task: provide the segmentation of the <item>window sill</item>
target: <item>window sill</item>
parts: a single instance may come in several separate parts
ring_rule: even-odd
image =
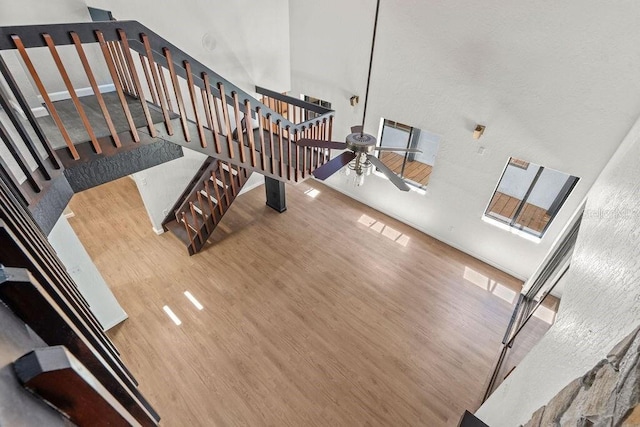
[[[491,218],[483,214],[482,220],[492,225],[509,232],[530,241],[534,243],[539,243],[542,239],[541,237],[537,237],[533,235],[523,231],[519,230],[501,222],[497,220]]]

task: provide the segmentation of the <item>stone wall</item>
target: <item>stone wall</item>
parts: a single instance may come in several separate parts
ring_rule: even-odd
[[[611,350],[605,359],[601,360],[597,365],[583,376],[574,380],[564,388],[546,405],[537,410],[525,427],[569,426],[576,427],[598,426],[596,427],[640,426],[640,359],[640,326]]]

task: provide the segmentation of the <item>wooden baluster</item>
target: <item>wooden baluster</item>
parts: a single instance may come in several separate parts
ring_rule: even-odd
[[[215,114],[215,123],[218,125],[217,130],[218,134],[222,135],[224,133],[222,132],[223,126],[223,114],[220,113],[220,108],[218,100],[219,99],[212,95],[213,97],[212,101],[213,101],[214,110]]]
[[[121,41],[121,44],[123,48],[126,61],[129,67],[129,71],[131,75],[135,89],[138,94],[138,98],[142,107],[149,131],[150,137],[157,137],[157,132],[154,126],[141,86],[135,67],[126,35],[124,31],[119,28],[117,31]]]
[[[121,147],[121,142],[111,118],[110,114],[100,91],[96,80],[94,76],[78,35],[75,32],[71,32],[70,34],[76,48],[77,52],[95,96],[113,140],[116,147]]]
[[[252,113],[250,104],[250,100],[245,100],[245,124],[247,128],[247,134],[250,152],[251,159],[251,163],[252,167],[256,167],[255,143],[254,139],[253,128]]]
[[[275,156],[274,145],[273,130],[273,126],[272,117],[270,113],[267,116],[268,120],[269,136],[269,141],[271,160],[271,173],[275,175]]]
[[[279,175],[280,177],[284,177],[284,164],[283,137],[283,130],[281,120],[277,121],[278,130],[278,134],[279,156]]]
[[[297,143],[298,140],[300,135],[297,129],[294,133],[294,140],[296,141],[295,146],[295,181],[298,182],[299,178],[299,172],[300,174],[299,165],[300,155],[299,146]]]
[[[114,48],[116,52],[122,63],[123,71],[127,80],[132,91],[132,95],[139,98],[139,92],[140,88],[135,85],[131,74],[132,70],[133,63],[129,64],[126,59],[126,53],[121,42],[116,41],[114,44]]]
[[[167,104],[167,107],[170,112],[174,112],[171,99],[168,88],[168,86],[165,79],[164,70],[162,66],[156,62],[156,66],[158,74],[160,78],[161,83]]]
[[[238,180],[239,186],[240,189],[243,186],[245,177],[243,173],[244,169],[239,166],[237,166],[235,170],[236,170],[236,176]]]
[[[256,110],[259,126],[259,140],[261,156],[261,169],[266,171],[266,165],[264,133],[264,121],[262,115],[262,108],[257,106]]]
[[[293,168],[294,144],[289,125],[286,126],[287,140],[286,146],[287,148],[287,179],[292,180]]]
[[[139,58],[145,79],[147,83],[148,89],[149,89],[153,104],[159,105],[157,94],[154,89],[149,71],[148,65],[143,55],[139,53]]]
[[[79,156],[75,147],[69,135],[48,94],[46,89],[39,76],[20,38],[16,35],[11,35],[12,39],[23,61],[37,88],[40,93],[47,108],[51,116],[59,130],[74,160],[78,160]]]
[[[202,201],[202,195],[200,191],[198,191],[197,194],[197,198],[199,205],[199,207],[202,213],[203,219],[204,224],[208,234],[212,233],[211,232],[211,229],[209,224],[208,217],[205,212],[204,207],[204,205]]]
[[[199,239],[201,244],[204,244],[204,240],[201,232],[201,228],[195,212],[194,202],[189,202],[189,204],[190,212],[194,221],[194,222],[196,233]]]
[[[180,116],[180,119],[183,131],[184,138],[186,142],[190,142],[190,137],[188,127],[186,112],[184,107],[184,103],[180,88],[179,82],[175,70],[170,51],[166,48],[163,48],[163,53],[167,61],[168,68],[170,75],[178,108],[178,112]]]
[[[234,90],[231,95],[234,103],[234,113],[236,124],[236,132],[238,144],[238,148],[240,156],[240,160],[243,164],[246,160],[245,158],[244,141],[244,133],[242,127],[242,121],[240,117],[241,112],[239,106],[239,102],[237,93]],[[246,117],[245,120],[246,123]]]
[[[313,172],[315,163],[314,162],[314,149],[311,147],[307,147],[309,151],[309,173]],[[309,128],[305,129],[305,133],[307,138],[312,138],[312,134],[310,126]]]
[[[130,95],[135,96],[125,73],[122,61],[122,58],[118,55],[115,42],[111,41],[107,43],[110,54],[114,61],[116,68],[119,80],[126,93]]]
[[[193,77],[190,64],[188,61],[183,61],[183,64],[186,71],[188,89],[192,103],[193,110],[196,122],[198,134],[202,147],[205,148],[207,147],[207,143],[200,115],[196,93],[194,88],[194,84]]]
[[[324,153],[324,149],[322,149],[318,148],[317,163],[316,167],[318,167],[323,163],[322,160],[322,154]],[[321,139],[319,122],[318,120],[315,124],[316,128],[316,131],[317,139]]]
[[[333,120],[333,116],[330,116],[329,118],[328,127],[327,140],[330,141],[332,140],[332,136]],[[332,158],[331,157],[331,149],[329,149],[328,152],[328,159]]]
[[[220,81],[217,84],[220,94],[222,108],[223,112],[225,128],[225,134],[227,138],[228,149],[229,153],[229,158],[234,159],[233,141],[229,116],[226,96],[224,86]]]
[[[228,191],[228,187],[226,183],[226,180],[223,173],[222,162],[218,161],[218,171],[220,175],[220,182],[222,183],[224,194],[225,192],[225,197],[228,207],[230,204],[230,197]],[[216,187],[217,185],[217,178],[214,170],[212,173],[213,182],[215,183]],[[218,197],[218,193],[216,193],[216,197]],[[219,201],[220,204],[221,200],[217,200]],[[222,215],[222,210],[221,213]]]
[[[307,152],[306,147],[302,147],[301,152],[302,163],[301,174],[302,179],[306,179],[307,170],[306,172],[307,166]],[[306,128],[302,127],[299,134],[299,139],[306,137],[304,132]]]
[[[230,163],[226,161],[227,170],[229,174],[229,178],[230,184],[232,190],[232,194],[234,197],[236,196],[238,191],[237,190],[232,167]],[[221,175],[223,175],[223,171],[221,171]]]
[[[207,97],[206,98],[205,108],[208,114],[209,121],[209,126],[211,130],[213,136],[216,152],[217,153],[221,153],[221,147],[219,138],[220,130],[220,120],[218,116],[217,101],[212,95],[210,82],[207,74],[203,72],[202,75],[205,87],[204,91],[203,98]],[[212,109],[212,102],[214,106]]]
[[[119,79],[112,55],[107,43],[104,38],[103,34],[99,31],[95,31],[100,46],[113,82],[126,118],[134,141],[139,143],[140,139],[127,102],[124,94],[122,85],[118,83]]]
[[[168,110],[167,109],[167,104],[163,96],[163,92],[161,87],[161,83],[153,56],[153,53],[146,35],[142,33],[140,36],[143,42],[147,56],[147,58],[151,71],[151,73],[157,94],[157,98],[161,107],[166,129],[169,135],[173,135],[173,131]],[[148,80],[150,90],[153,92],[150,81]],[[141,62],[143,59],[142,54],[140,56]],[[154,103],[158,103],[154,97]],[[164,96],[168,96],[166,92]],[[149,79],[148,74],[146,77]]]
[[[214,223],[216,223],[215,207],[211,200],[211,194],[209,185],[210,179],[205,182],[205,189],[208,197],[210,209]],[[216,205],[218,206],[220,214],[223,215],[222,201],[220,197],[217,181],[213,181],[214,188],[216,201]],[[212,175],[214,180],[215,180],[215,175]]]
[[[182,222],[184,223],[189,241],[191,246],[194,253],[197,251],[194,238],[192,237],[191,228],[188,223],[185,212],[182,212],[181,215]]]

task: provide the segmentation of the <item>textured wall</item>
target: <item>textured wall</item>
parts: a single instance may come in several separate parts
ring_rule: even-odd
[[[638,120],[589,193],[585,212],[559,310],[557,322],[525,359],[479,410],[476,415],[493,427],[514,426],[525,423],[536,409],[545,404],[561,389],[573,379],[580,376],[604,358],[609,350],[640,323],[640,177],[640,122]]]

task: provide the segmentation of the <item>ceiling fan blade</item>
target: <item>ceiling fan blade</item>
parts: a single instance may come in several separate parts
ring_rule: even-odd
[[[418,153],[422,153],[422,150],[420,150],[416,148],[404,148],[384,147],[375,147],[374,150],[381,151],[394,151],[403,152]]]
[[[336,172],[355,158],[355,154],[349,150],[348,152],[344,152],[339,155],[320,167],[314,170],[312,173],[316,178],[320,180],[324,180]]]
[[[397,175],[390,169],[385,165],[376,157],[371,155],[367,155],[368,160],[390,179],[390,181],[399,189],[403,191],[409,191],[410,187],[404,182],[404,180]]]
[[[323,148],[336,149],[343,150],[347,148],[347,146],[344,142],[330,141],[321,140],[313,139],[300,139],[295,143],[299,146],[304,147],[308,146],[313,147]]]
[[[351,133],[362,133],[363,131],[363,126],[361,125],[356,125],[351,127]]]

